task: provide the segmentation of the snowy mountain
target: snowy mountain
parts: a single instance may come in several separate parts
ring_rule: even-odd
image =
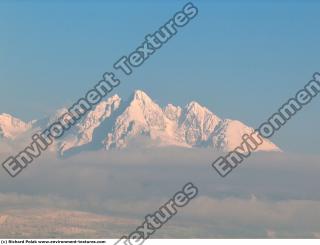
[[[121,102],[121,98],[117,95],[116,95],[104,101],[101,102],[91,111],[75,126],[70,130],[59,144],[59,149],[60,155],[63,155],[65,151],[70,151],[85,145],[91,144],[90,147],[92,149],[96,149],[101,148],[102,142],[106,136],[107,132],[110,130],[110,126],[109,122],[112,121],[112,117],[114,117],[114,113],[118,110]]]
[[[4,114],[0,114],[0,139],[6,139],[13,140],[17,137],[25,132],[31,128],[31,124],[23,121],[8,114],[2,113]]]
[[[107,150],[114,149],[121,149],[126,148],[138,143],[138,147],[165,147],[172,146],[192,148],[193,147],[209,147],[216,151],[229,151],[240,145],[242,141],[242,135],[252,133],[253,129],[236,120],[228,120],[221,119],[205,107],[194,101],[188,104],[184,108],[170,104],[162,108],[145,93],[140,90],[136,90],[128,101],[123,101],[117,94],[101,102],[93,110],[86,114],[82,120],[75,126],[68,130],[62,138],[56,141],[53,149],[61,155],[68,155],[75,154],[82,151],[104,148]],[[8,138],[13,139],[17,136],[32,131],[34,132],[43,130],[60,117],[68,109],[62,108],[56,112],[53,116],[27,123],[6,114],[0,115],[0,138]],[[264,143],[259,148],[260,151],[278,151],[280,150],[276,145],[266,139]]]
[[[184,141],[180,140],[175,133],[177,126],[172,120],[167,117],[163,109],[158,105],[147,95],[143,92],[138,90],[133,94],[132,98],[128,101],[118,117],[116,119],[113,128],[108,133],[104,143],[106,149],[117,148],[123,148],[127,147],[131,140],[139,136],[145,136],[150,138],[156,145],[163,146],[171,145],[182,146],[187,146]]]
[[[251,135],[254,131],[254,129],[247,126],[240,121],[227,119],[225,120],[221,120],[215,128],[209,140],[209,145],[218,151],[224,151],[222,152],[233,150],[241,144],[243,135],[246,134]],[[280,149],[274,144],[268,140],[264,140],[263,144],[258,147],[259,151],[280,151]]]

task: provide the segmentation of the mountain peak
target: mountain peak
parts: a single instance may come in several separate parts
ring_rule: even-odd
[[[9,114],[5,113],[1,113],[0,116],[0,118],[4,120],[8,120],[15,119],[15,117]]]
[[[230,151],[237,147],[241,145],[243,138],[242,138],[244,134],[251,135],[254,131],[254,129],[237,120],[225,119],[220,121],[213,131],[211,141],[211,145],[216,149],[222,151]],[[281,151],[281,149],[267,139],[264,139],[264,143],[259,146],[258,151]]]
[[[1,114],[0,115],[0,123],[1,133],[2,137],[10,138],[12,139],[29,129],[30,126],[31,125],[9,114],[3,113]]]
[[[154,101],[143,90],[135,90],[129,99],[125,103],[118,95],[114,95],[104,100],[84,116],[80,122],[62,138],[56,142],[55,149],[62,155],[71,155],[84,150],[91,150],[101,148],[110,149],[114,148],[119,149],[127,147],[132,144],[134,146],[137,144],[142,147],[164,146],[193,147],[211,147],[216,150],[228,151],[239,145],[242,140],[242,135],[251,133],[254,129],[247,126],[239,121],[227,119],[225,120],[221,119],[214,114],[207,108],[201,105],[197,101],[192,101],[183,108],[170,104],[162,108]],[[23,134],[29,130],[36,132],[47,127],[53,119],[55,119],[65,112],[66,107],[56,111],[53,116],[44,118],[31,123],[26,123],[8,114],[0,114],[0,138],[7,139],[14,139]],[[261,148],[262,151],[269,151],[278,149],[279,148],[268,140]]]
[[[186,105],[186,109],[189,111],[190,110],[196,111],[203,110],[207,110],[207,108],[201,105],[197,102],[196,101],[192,101]]]
[[[117,101],[121,99],[119,95],[117,94],[116,94],[112,96],[107,99],[107,101]]]
[[[144,91],[140,90],[136,90],[132,95],[130,100],[129,101],[130,104],[133,110],[137,110],[137,108],[141,108],[143,110],[141,111],[149,110],[149,109],[153,110],[154,109],[156,108],[157,111],[162,109],[160,109],[160,108]],[[154,108],[152,109],[150,108]]]
[[[151,99],[144,91],[140,90],[135,90],[132,97],[133,97],[133,99],[139,100],[143,100],[147,99],[151,100]]]
[[[198,102],[194,101],[192,101],[186,106],[188,107],[201,106]]]
[[[217,118],[216,119],[216,120],[220,120],[219,117],[218,117],[207,108],[206,107],[201,105],[197,102],[196,101],[192,101],[186,105],[184,109],[185,114],[188,115],[196,115],[203,118],[208,116]]]
[[[6,113],[2,113],[1,115],[0,113],[0,122],[5,123],[26,123],[21,120],[11,115]]]

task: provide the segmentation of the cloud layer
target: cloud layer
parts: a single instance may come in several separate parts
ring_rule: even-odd
[[[10,211],[21,211],[49,209],[56,210],[80,211],[103,217],[113,217],[140,222],[146,214],[154,212],[187,182],[193,182],[200,190],[199,197],[182,210],[170,223],[157,232],[156,237],[176,238],[193,237],[203,238],[222,237],[316,237],[320,235],[320,195],[318,191],[320,169],[318,156],[295,156],[278,153],[272,154],[257,154],[237,168],[231,175],[224,179],[219,176],[210,165],[217,155],[207,150],[167,149],[143,150],[84,153],[75,157],[60,160],[49,154],[42,156],[40,160],[33,163],[19,176],[13,180],[2,170],[0,174],[0,215]],[[135,229],[135,224],[127,224],[120,226],[114,225],[113,235]],[[102,231],[103,225],[91,227],[85,228]],[[94,233],[98,237],[100,233]]]

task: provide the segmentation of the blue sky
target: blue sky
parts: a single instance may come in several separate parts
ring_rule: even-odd
[[[312,1],[192,1],[199,8],[199,14],[172,39],[129,77],[121,76],[122,84],[115,92],[126,99],[135,89],[142,89],[163,106],[167,102],[183,105],[194,99],[206,106],[220,117],[238,119],[255,128],[277,110],[279,106],[292,96],[309,80],[315,71],[319,71],[320,35],[319,2]],[[183,7],[187,1],[107,1],[0,1],[0,112],[6,112],[26,120],[37,118],[50,114],[60,107],[69,105],[85,94],[101,77],[104,72],[114,70],[111,65],[121,57],[133,51],[143,42],[145,35],[153,33]],[[320,100],[318,97],[273,137],[273,141],[286,151],[317,154],[320,141],[318,126],[320,122],[319,109]]]

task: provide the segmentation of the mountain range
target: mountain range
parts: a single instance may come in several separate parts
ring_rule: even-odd
[[[194,101],[190,102],[186,106],[182,107],[169,104],[163,107],[159,105],[144,92],[140,90],[136,90],[127,101],[123,101],[117,94],[101,102],[92,110],[85,115],[79,123],[67,131],[64,136],[55,142],[51,150],[55,151],[61,156],[66,156],[78,153],[83,151],[94,150],[103,148],[107,150],[116,149],[123,149],[131,146],[142,147],[166,147],[211,148],[215,151],[227,152],[240,145],[242,141],[242,135],[252,133],[254,129],[237,120],[226,119],[222,119],[205,107]],[[66,112],[68,108],[63,108],[56,111],[54,115],[40,119],[27,122],[7,114],[0,114],[0,142],[11,142],[36,132],[41,132]],[[259,148],[260,151],[280,151],[279,147],[268,140],[264,140],[264,142]]]

